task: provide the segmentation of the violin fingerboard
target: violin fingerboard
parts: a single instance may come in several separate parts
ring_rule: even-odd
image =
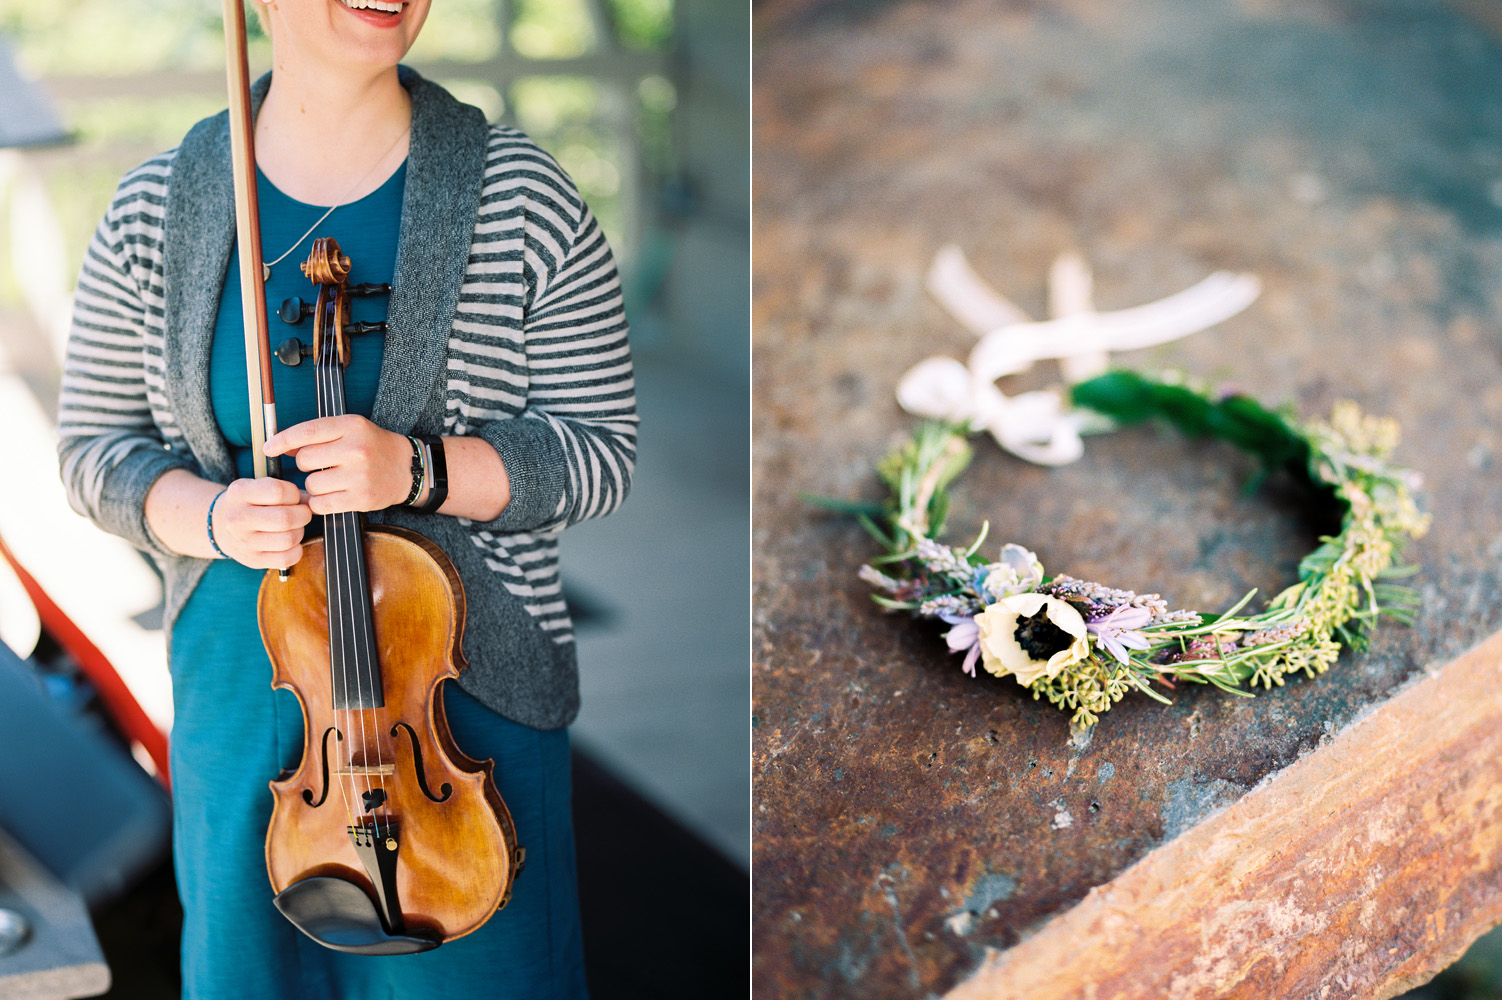
[[[324,515],[325,549],[325,567],[329,605],[329,639],[333,706],[336,710],[380,708],[385,705],[374,632],[372,607],[360,515],[356,513]]]

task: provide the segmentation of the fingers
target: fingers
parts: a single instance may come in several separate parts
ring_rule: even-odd
[[[300,492],[294,484],[282,480],[269,477],[254,479],[244,479],[233,481],[224,493],[233,495],[228,498],[240,501],[250,505],[263,506],[277,506],[298,504],[300,497]]]
[[[336,491],[329,493],[312,496],[309,501],[309,506],[313,514],[324,515],[368,510],[373,508],[363,506],[357,495],[347,491]]]
[[[380,494],[377,486],[360,467],[337,466],[310,473],[305,482],[309,493],[308,506],[312,513],[321,515],[347,512],[376,510],[390,505],[391,501]]]
[[[411,490],[411,448],[405,436],[383,429],[362,416],[344,415],[305,422],[283,430],[267,442],[267,453],[295,455],[296,467],[309,474],[306,480],[310,512],[322,514],[378,510],[403,501]]]
[[[332,442],[323,442],[298,448],[295,458],[297,467],[303,472],[310,472],[338,465],[365,462],[369,460],[369,452],[362,441],[342,437]]]
[[[312,513],[296,486],[279,480],[262,478],[236,480],[225,489],[214,503],[210,519],[213,540],[225,555],[251,568],[266,569],[285,569],[300,561],[303,528],[310,522]]]
[[[281,431],[266,441],[264,450],[267,457],[297,454],[301,449],[309,446],[337,440],[346,434],[351,422],[365,419],[354,415],[342,415],[331,417],[322,417],[296,424]]]

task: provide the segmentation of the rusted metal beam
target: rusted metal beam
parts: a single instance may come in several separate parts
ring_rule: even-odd
[[[1269,997],[1390,997],[1429,980],[1502,916],[1502,638],[1500,634],[1401,693],[1322,747],[1132,866],[1014,948],[996,956],[948,995],[949,1000],[1060,1000],[1089,996],[1265,1000]]]

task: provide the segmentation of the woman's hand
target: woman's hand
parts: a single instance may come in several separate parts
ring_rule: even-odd
[[[202,478],[184,469],[173,469],[160,476],[146,496],[144,514],[151,533],[168,550],[192,557],[214,559],[222,554],[254,569],[286,569],[301,559],[303,530],[312,518],[305,496],[291,483],[268,478],[235,480],[228,487]],[[217,552],[210,543],[207,516],[212,509],[213,542],[220,548]]]
[[[377,510],[402,503],[409,495],[412,482],[412,448],[406,436],[380,428],[365,417],[354,415],[322,417],[288,427],[266,441],[267,456],[294,456],[298,469],[310,473],[306,481],[310,512],[320,514]]]
[[[213,503],[212,515],[213,539],[226,556],[249,567],[257,569],[286,569],[298,562],[302,555],[301,543],[305,526],[311,521],[311,512],[299,490],[291,483],[271,478],[234,480]]]

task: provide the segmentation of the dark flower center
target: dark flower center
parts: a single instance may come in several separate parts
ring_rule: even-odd
[[[1054,655],[1071,647],[1075,638],[1068,632],[1054,624],[1047,616],[1046,606],[1031,616],[1018,618],[1013,637],[1030,658],[1037,661],[1047,661]]]

